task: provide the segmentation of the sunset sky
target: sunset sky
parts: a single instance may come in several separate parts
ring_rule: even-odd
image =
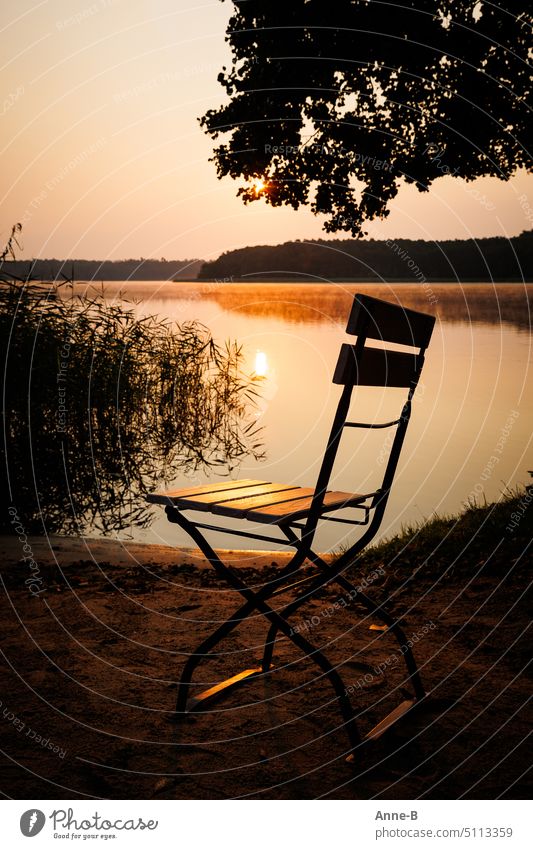
[[[23,257],[119,259],[128,257],[211,258],[236,247],[322,237],[321,221],[306,210],[271,209],[261,201],[246,208],[236,196],[238,184],[230,180],[218,181],[210,159],[211,144],[198,125],[197,117],[222,102],[223,92],[215,77],[228,56],[223,34],[232,3],[173,0],[4,0],[0,9],[2,48],[2,148],[0,233],[3,243],[13,222],[23,222]],[[410,186],[402,189],[387,221],[368,226],[374,238],[405,237],[433,239],[513,235],[530,228],[533,205],[533,177],[520,173],[508,184],[488,178],[468,184],[445,176],[437,181],[429,194],[422,195]]]

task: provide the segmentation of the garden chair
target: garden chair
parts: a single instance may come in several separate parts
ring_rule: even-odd
[[[354,298],[346,333],[358,337],[354,344],[342,344],[333,379],[342,388],[315,488],[307,489],[290,484],[250,479],[219,483],[150,494],[149,502],[165,505],[168,519],[185,530],[218,574],[243,597],[244,603],[189,655],[179,683],[176,710],[178,716],[202,706],[210,699],[255,676],[273,673],[273,657],[277,634],[282,633],[307,657],[316,663],[331,684],[336,695],[352,751],[364,740],[375,739],[425,695],[416,662],[400,625],[383,607],[349,582],[344,573],[375,536],[381,524],[393,482],[411,413],[412,402],[434,326],[435,317],[358,293]],[[290,625],[290,619],[300,606],[311,599],[331,582],[335,582],[354,597],[393,634],[402,648],[412,694],[362,738],[355,720],[355,713],[342,678],[321,650]],[[395,429],[381,485],[369,494],[331,491],[328,487],[340,441],[346,430],[351,428]],[[235,675],[192,698],[188,698],[194,670],[216,645],[252,613],[261,613],[270,624],[261,664]],[[209,530],[279,544],[294,549],[294,555],[274,579],[258,588],[250,588],[236,570],[227,565],[205,538]],[[406,395],[400,415],[391,422],[365,423],[347,420],[354,386],[405,388]],[[360,538],[333,562],[328,563],[312,548],[315,534],[322,521],[365,526]],[[281,608],[273,609],[268,602],[272,597],[305,583],[307,591]],[[407,346],[411,350],[391,350],[366,344],[370,340]],[[217,526],[209,515],[229,517],[235,521],[230,528]],[[278,530],[275,536],[250,530],[249,522]],[[314,565],[310,575],[299,572],[307,561]]]

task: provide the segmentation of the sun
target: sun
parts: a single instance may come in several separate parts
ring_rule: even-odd
[[[268,187],[268,183],[264,179],[260,178],[257,178],[253,181],[252,186],[255,190],[255,194],[258,195],[265,191]]]

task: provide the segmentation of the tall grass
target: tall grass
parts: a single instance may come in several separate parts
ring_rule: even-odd
[[[104,295],[76,296],[67,284],[41,285],[35,282],[9,279],[0,282],[0,331],[3,371],[3,405],[2,462],[8,482],[3,491],[2,523],[9,525],[7,508],[13,504],[31,532],[81,532],[93,527],[107,532],[133,525],[145,526],[151,518],[142,498],[149,491],[180,476],[213,467],[226,474],[247,455],[259,460],[264,455],[252,411],[257,397],[257,384],[242,372],[242,350],[235,342],[217,346],[206,328],[195,322],[178,325],[154,316],[139,318],[133,306],[106,302]]]

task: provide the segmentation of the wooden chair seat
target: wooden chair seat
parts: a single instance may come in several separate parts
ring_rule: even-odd
[[[249,479],[241,480],[154,493],[148,497],[149,502],[172,506],[178,509],[203,511],[227,517],[245,519],[255,522],[277,525],[305,518],[310,511],[314,489],[298,487],[294,485]],[[367,499],[369,495],[334,491],[327,491],[324,498],[322,512],[330,510],[359,505]]]

